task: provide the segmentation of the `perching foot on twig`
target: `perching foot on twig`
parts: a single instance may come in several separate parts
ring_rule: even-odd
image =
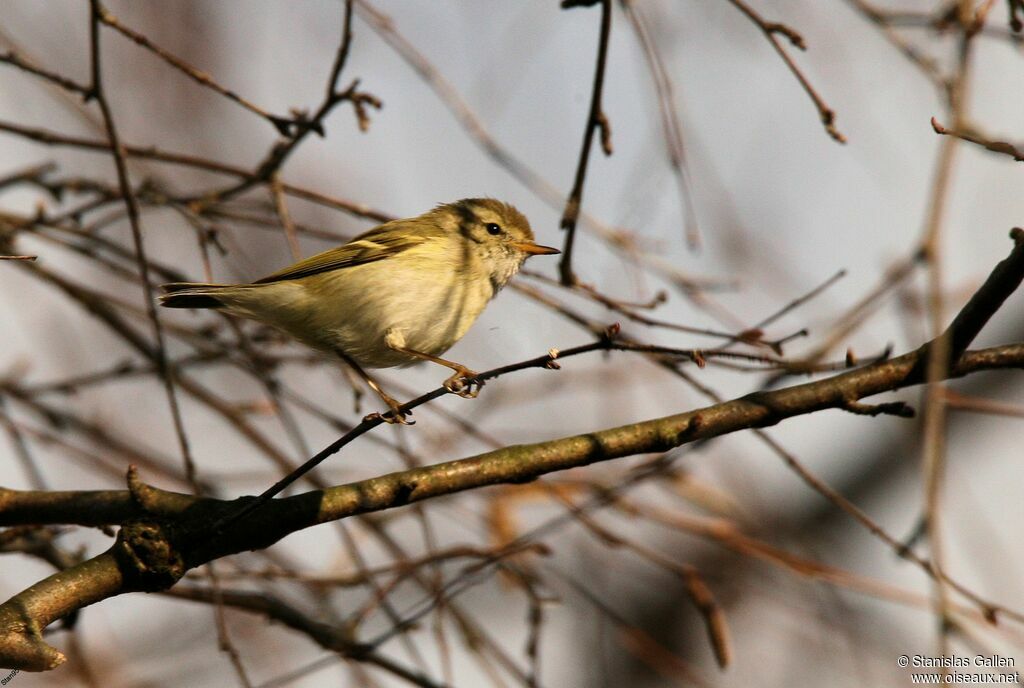
[[[416,421],[407,419],[411,415],[411,411],[401,411],[401,404],[395,400],[389,397],[389,401],[385,400],[391,410],[384,413],[378,412],[374,412],[367,415],[363,418],[364,422],[378,419],[389,424],[414,425]]]
[[[399,332],[389,331],[385,341],[388,347],[395,351],[417,358],[444,366],[454,371],[454,374],[445,380],[443,385],[448,391],[464,398],[476,398],[483,385],[483,381],[475,380],[478,374],[459,363],[413,349],[404,346],[404,339]]]
[[[410,411],[402,411],[400,403],[384,391],[380,385],[368,374],[361,367],[356,361],[339,349],[335,349],[336,353],[380,398],[391,410],[383,414],[377,412],[366,415],[363,420],[379,419],[384,422],[391,424],[412,425],[416,422],[408,420],[406,416],[411,415]]]
[[[375,412],[367,415],[363,421],[378,418],[384,422],[390,424],[411,425],[415,424],[415,421],[408,420],[407,416],[411,415],[411,411],[401,411],[401,403],[389,395],[371,378],[367,377],[367,383],[378,395],[385,404],[389,407],[390,411],[385,413]]]
[[[478,395],[484,383],[475,379],[479,374],[463,366],[459,366],[452,369],[456,372],[444,381],[443,386],[450,392],[464,398],[476,398]]]

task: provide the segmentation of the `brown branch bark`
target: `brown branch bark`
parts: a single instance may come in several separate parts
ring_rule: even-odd
[[[565,205],[560,225],[566,233],[559,269],[562,285],[571,286],[577,282],[572,267],[572,258],[578,218],[580,214],[586,172],[595,133],[601,129],[602,145],[606,155],[611,155],[611,147],[608,121],[602,109],[602,95],[611,28],[611,0],[599,0],[601,7],[601,22],[591,100],[583,136],[583,140],[573,186]],[[563,9],[598,4],[598,1],[576,0],[563,0],[562,5]]]
[[[827,379],[771,392],[759,393],[694,411],[543,443],[509,447],[465,459],[405,471],[272,502],[217,541],[199,544],[174,542],[175,536],[162,535],[170,553],[181,546],[183,567],[187,569],[221,556],[267,546],[298,529],[349,516],[391,508],[488,485],[531,480],[543,474],[635,454],[664,451],[675,446],[744,429],[772,425],[784,419],[828,408],[844,408],[850,395],[861,398],[922,382],[915,370],[926,351],[922,348],[895,359]],[[113,595],[145,589],[143,581],[174,583],[170,579],[181,567],[167,566],[168,558],[158,567],[126,553],[134,550],[123,531],[115,547],[73,569],[74,578],[66,571],[29,588],[0,607],[0,661],[17,669],[42,670],[55,667],[56,656],[34,632],[73,610]],[[237,508],[238,502],[204,499],[143,487],[134,496],[128,491],[70,492],[0,491],[0,525],[57,523],[110,524],[132,519],[155,520],[186,527]],[[957,377],[988,369],[1024,367],[1024,343],[967,352],[950,374]],[[158,533],[152,526],[144,531],[151,537]],[[122,567],[131,562],[130,576]]]
[[[156,306],[142,231],[139,204],[130,183],[125,151],[118,134],[110,105],[103,89],[100,41],[100,25],[103,10],[98,0],[91,0],[90,46],[91,50],[91,86],[86,98],[95,99],[100,108],[116,170],[120,193],[125,204],[133,241],[147,315],[152,325],[154,340],[155,362],[168,401],[173,425],[185,467],[186,477],[197,493],[199,492],[195,467],[181,413],[171,372],[168,367],[164,332]]]
[[[539,443],[506,447],[468,458],[401,471],[357,482],[272,501],[210,538],[208,526],[236,513],[254,498],[225,501],[168,492],[142,484],[133,468],[129,472],[128,491],[62,492],[0,490],[0,525],[75,523],[80,525],[123,524],[115,544],[106,552],[37,583],[0,606],[0,666],[43,672],[65,661],[61,652],[43,642],[42,630],[56,619],[103,599],[126,592],[168,590],[189,569],[227,555],[268,546],[291,533],[314,525],[495,484],[528,482],[546,474],[631,455],[665,451],[678,446],[743,430],[770,426],[790,418],[831,408],[844,410],[859,399],[924,383],[929,353],[935,350],[934,340],[902,356],[820,380],[772,391],[764,391],[683,413]],[[991,369],[1024,368],[1024,342],[960,354],[1024,277],[1024,230],[1013,231],[1015,246],[1008,258],[1001,262],[940,338],[950,343],[951,365],[946,368],[947,379]]]
[[[801,35],[785,24],[766,21],[743,0],[729,0],[735,7],[752,21],[762,32],[785,63],[815,106],[825,130],[832,139],[842,144],[846,143],[846,137],[835,127],[835,112],[817,91],[779,40],[777,35],[783,35],[794,47],[805,51],[806,46]]]
[[[124,143],[122,147],[127,157],[183,166],[205,171],[236,177],[252,186],[261,182],[254,173],[244,168],[197,156],[160,149],[154,146],[138,146]],[[109,142],[64,134],[43,128],[29,127],[12,122],[0,121],[0,131],[50,146],[64,146],[96,152],[106,153],[111,150]],[[289,195],[339,210],[376,222],[386,222],[395,218],[391,215],[364,204],[331,197],[321,193],[282,182],[281,189]]]

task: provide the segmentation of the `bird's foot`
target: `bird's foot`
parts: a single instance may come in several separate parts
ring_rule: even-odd
[[[390,410],[384,413],[376,412],[369,414],[364,417],[363,421],[379,420],[389,424],[410,425],[414,425],[416,421],[408,419],[408,416],[412,415],[412,411],[403,411],[399,402],[389,396],[382,395],[383,401],[389,406]]]
[[[363,422],[378,420],[388,424],[409,425],[415,425],[416,421],[408,419],[409,412],[402,413],[397,411],[392,410],[384,413],[378,412],[374,412],[367,415],[363,418]]]
[[[476,379],[479,374],[463,366],[459,366],[454,374],[443,382],[444,387],[450,392],[464,398],[476,398],[485,382]]]

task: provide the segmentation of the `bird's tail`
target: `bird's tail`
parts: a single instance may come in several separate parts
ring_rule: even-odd
[[[218,292],[236,288],[236,285],[195,283],[168,283],[160,286],[166,292],[158,297],[161,306],[171,308],[219,309],[228,306],[218,296]]]

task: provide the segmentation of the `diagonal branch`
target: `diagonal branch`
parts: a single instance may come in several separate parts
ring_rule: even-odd
[[[343,12],[342,35],[327,84],[325,97],[312,117],[302,116],[294,122],[290,137],[278,140],[259,164],[252,176],[232,186],[208,195],[198,200],[207,205],[213,202],[230,199],[260,184],[270,181],[311,131],[324,136],[323,122],[337,104],[349,100],[355,109],[360,130],[365,132],[370,122],[366,107],[382,108],[382,102],[373,95],[358,90],[359,80],[355,80],[344,90],[338,90],[338,80],[349,55],[352,40],[351,23],[354,0],[345,0]]]
[[[103,491],[43,492],[0,489],[0,525],[67,523],[94,525],[128,522],[111,550],[32,586],[0,606],[0,665],[39,672],[58,666],[64,656],[42,641],[41,630],[62,616],[108,597],[142,590],[167,589],[190,568],[223,556],[266,547],[295,531],[323,523],[495,484],[527,482],[545,474],[637,454],[660,452],[688,443],[778,423],[782,420],[831,408],[845,408],[851,398],[858,399],[923,383],[923,378],[915,372],[928,349],[922,347],[903,356],[826,379],[772,391],[761,392],[689,412],[535,444],[511,446],[464,459],[401,471],[354,483],[272,501],[226,533],[226,537],[198,543],[178,539],[212,520],[232,514],[253,498],[229,501],[192,497],[134,483],[131,491]],[[1024,343],[966,352],[948,374],[952,378],[990,369],[1024,368]],[[1011,610],[1002,610],[1008,616],[1024,618]]]
[[[364,646],[353,640],[348,629],[313,619],[281,598],[269,594],[239,590],[222,590],[218,596],[211,588],[182,585],[166,593],[174,598],[203,602],[214,602],[218,600],[224,605],[236,609],[262,615],[273,621],[284,625],[307,635],[325,649],[336,653],[343,657],[355,659],[374,665],[407,681],[412,684],[426,688],[440,688],[440,684],[436,683],[421,673],[403,666],[381,654],[372,648]]]
[[[989,151],[1008,156],[1018,162],[1024,162],[1024,146],[1016,145],[1006,142],[987,138],[969,129],[959,130],[945,127],[933,116],[931,122],[932,127],[936,134],[950,136],[980,146]]]
[[[835,127],[835,113],[813,86],[778,38],[778,34],[783,35],[792,45],[801,50],[805,50],[806,46],[801,35],[785,24],[766,21],[743,0],[728,0],[759,28],[785,63],[813,103],[818,112],[822,123],[829,136],[839,143],[846,143],[846,137]]]
[[[47,70],[36,65],[31,61],[12,50],[8,51],[0,54],[0,63],[6,63],[27,73],[32,74],[71,92],[77,93],[84,97],[90,93],[90,88],[58,73]]]
[[[232,90],[221,85],[206,73],[195,68],[182,59],[157,45],[145,35],[134,30],[125,25],[105,7],[100,4],[99,9],[98,20],[104,24],[153,54],[201,85],[206,87],[234,102],[253,113],[265,119],[283,136],[289,136],[291,129],[296,123],[294,119],[276,115],[256,105]]]
[[[251,187],[261,182],[252,172],[243,168],[213,160],[183,153],[162,150],[152,146],[139,146],[123,143],[122,147],[127,158],[135,158],[188,167],[238,178]],[[0,119],[0,131],[25,138],[47,146],[66,146],[96,152],[109,152],[111,148],[109,142],[67,135],[46,129],[28,127]],[[333,198],[318,192],[282,182],[281,189],[289,195],[347,212],[353,215],[381,223],[395,219],[391,215],[362,203]]]
[[[957,362],[985,325],[998,310],[1009,296],[1018,288],[1024,278],[1024,229],[1014,228],[1010,234],[1015,243],[1015,248],[1008,257],[996,265],[984,283],[961,310],[941,336],[948,341],[948,361],[944,362],[944,367]]]
[[[207,525],[229,517],[254,498],[226,501],[167,492],[141,483],[133,468],[129,473],[129,491],[61,492],[0,490],[0,525],[75,523],[90,525],[124,523],[116,541],[109,551],[37,583],[0,606],[0,665],[39,672],[56,667],[65,657],[43,641],[42,630],[55,620],[102,599],[129,592],[169,589],[187,570],[224,556],[267,546],[298,530],[318,524],[495,484],[528,482],[546,474],[631,455],[666,451],[685,444],[745,430],[770,426],[790,418],[827,409],[844,409],[863,398],[923,383],[935,339],[902,356],[816,381],[771,391],[763,391],[691,411],[534,444],[510,446],[463,459],[414,468],[327,489],[271,501],[227,529],[222,538],[194,537],[209,531]],[[967,346],[1024,276],[1024,231],[1014,230],[1014,251],[998,266],[941,337],[948,338],[951,352]],[[959,354],[943,373],[948,379],[984,370],[1024,368],[1024,342]],[[997,612],[1024,623],[1024,615],[973,595],[969,598],[982,607],[987,618],[994,621]],[[926,569],[934,578],[948,579],[933,563]]]

